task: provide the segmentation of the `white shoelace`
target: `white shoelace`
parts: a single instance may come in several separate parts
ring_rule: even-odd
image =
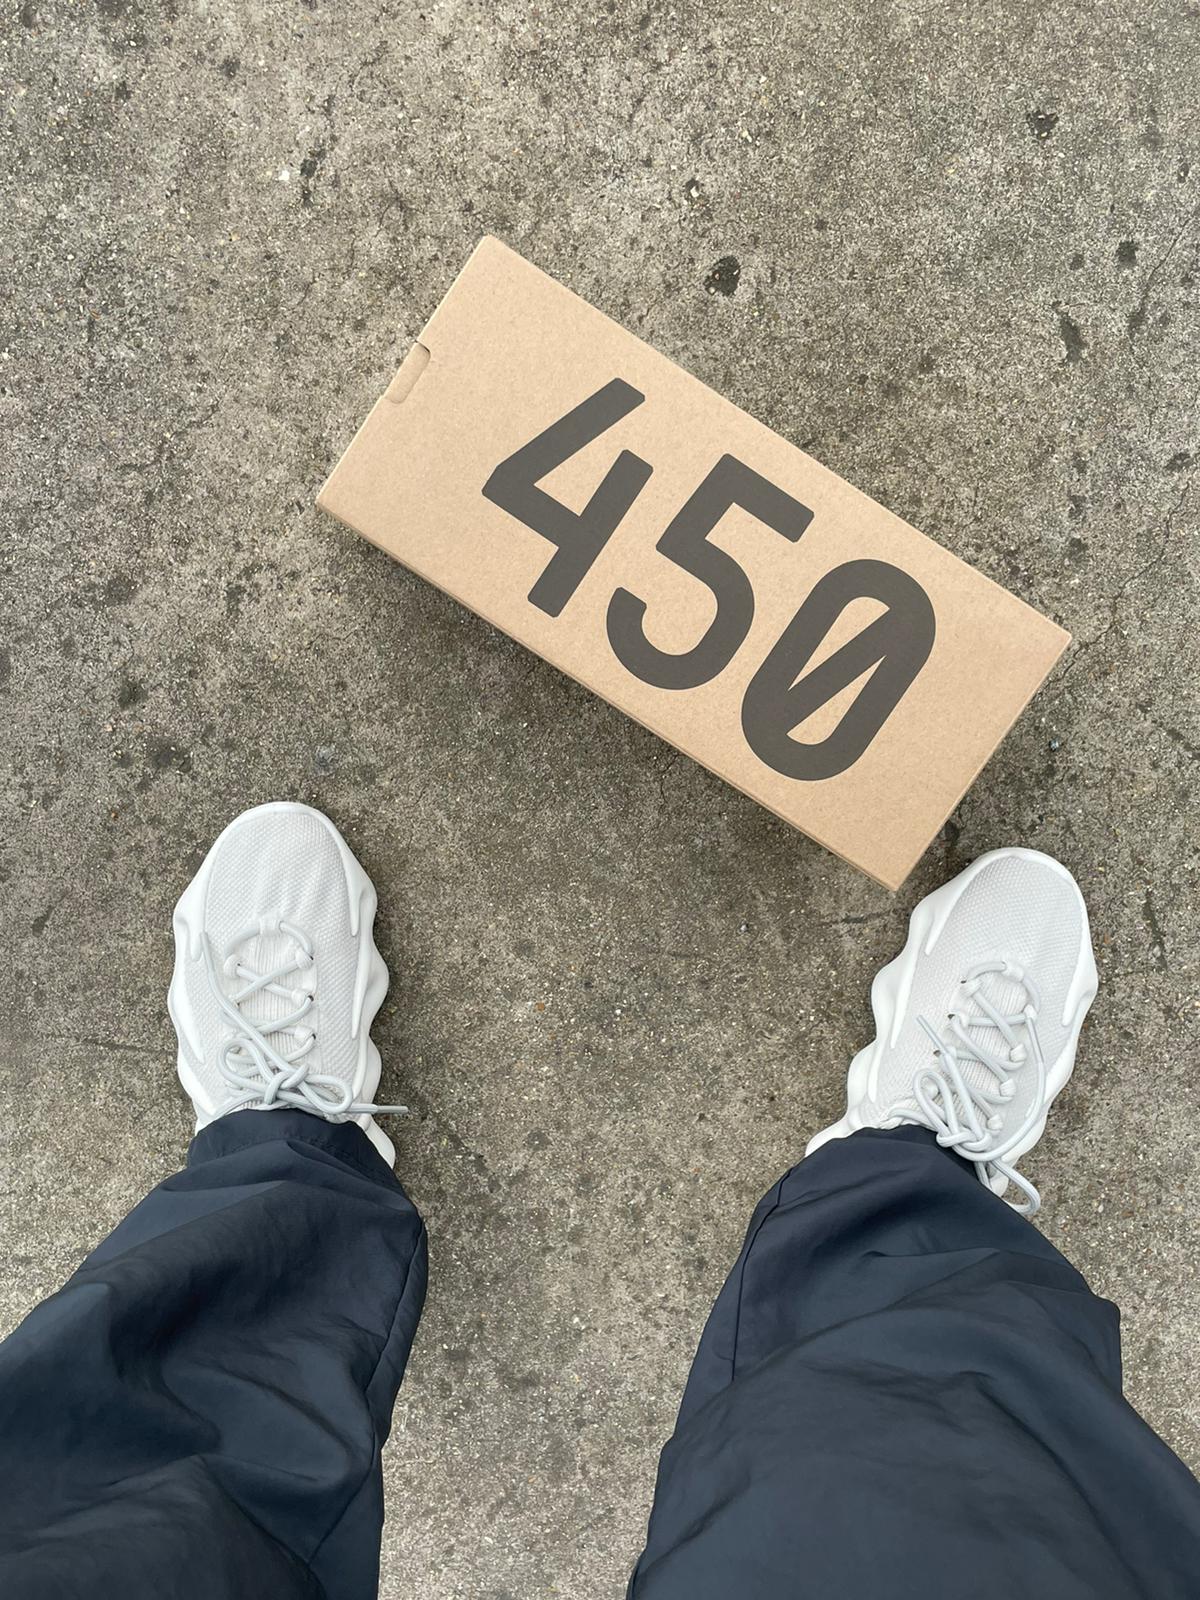
[[[1036,1026],[1040,997],[1037,987],[1018,965],[1003,958],[979,963],[969,969],[960,988],[964,997],[974,1000],[975,1012],[951,1012],[941,1033],[922,1015],[917,1020],[932,1042],[938,1065],[923,1067],[913,1080],[913,1093],[925,1125],[937,1135],[937,1142],[973,1162],[980,1181],[994,1192],[1007,1179],[1025,1195],[1024,1203],[1013,1203],[1016,1211],[1031,1217],[1041,1206],[1037,1189],[1003,1158],[1023,1140],[1043,1114],[1046,1068]],[[1003,1111],[1015,1094],[1014,1076],[1031,1062],[1038,1078],[1027,1117],[1005,1135]],[[1000,1012],[982,990],[983,981],[992,974],[1020,984],[1028,999],[1017,1013]],[[989,1086],[966,1082],[962,1068],[968,1064],[982,1065],[995,1081]],[[998,1032],[1007,1050],[987,1047],[972,1031],[986,1029]],[[1029,1048],[1019,1041],[1014,1029],[1024,1027]]]
[[[408,1107],[355,1102],[350,1086],[337,1076],[311,1072],[309,1058],[316,1042],[316,1033],[304,1022],[317,1004],[313,986],[291,987],[284,981],[313,967],[313,943],[297,926],[277,918],[264,918],[247,926],[232,941],[229,955],[220,963],[207,934],[203,935],[203,952],[212,992],[235,1036],[222,1047],[216,1062],[222,1076],[234,1092],[226,1108],[274,1109],[286,1106],[312,1112],[325,1118],[383,1113],[406,1114]],[[295,953],[270,972],[258,973],[237,955],[236,950],[252,938],[285,934],[295,946]],[[279,1017],[255,1023],[240,1008],[259,993],[276,995],[291,1003],[294,1009]],[[243,982],[245,987],[227,995],[220,974]],[[276,1048],[271,1036],[291,1035],[289,1048]]]

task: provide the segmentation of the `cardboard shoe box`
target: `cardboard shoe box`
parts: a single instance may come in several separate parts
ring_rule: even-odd
[[[766,428],[492,238],[483,239],[330,477],[318,502],[360,534],[780,816],[894,890],[899,886],[1070,640],[1063,630]]]

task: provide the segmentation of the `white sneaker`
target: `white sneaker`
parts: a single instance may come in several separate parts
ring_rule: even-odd
[[[223,830],[173,913],[177,957],[167,1003],[179,1040],[178,1073],[195,1106],[197,1131],[227,1112],[293,1107],[335,1122],[356,1120],[388,1163],[394,1163],[394,1148],[371,1114],[406,1109],[371,1104],[380,1076],[380,1057],[368,1031],[388,988],[388,971],[374,944],[372,930],[377,901],[374,887],[334,825],[322,813],[301,804],[278,802],[247,810]]]
[[[877,973],[870,992],[878,1036],[850,1064],[846,1116],[811,1139],[807,1152],[864,1127],[922,1126],[975,1165],[980,1181],[1001,1196],[1012,1181],[1025,1196],[1014,1208],[1031,1216],[1041,1204],[1037,1191],[1014,1167],[1040,1140],[1049,1108],[1071,1076],[1080,1030],[1098,984],[1085,904],[1075,880],[1062,864],[1032,849],[1010,848],[988,853],[917,905],[910,920],[908,941],[901,954]]]

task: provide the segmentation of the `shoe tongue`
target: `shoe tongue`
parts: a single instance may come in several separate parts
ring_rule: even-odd
[[[296,955],[295,941],[286,933],[276,931],[268,933],[258,933],[238,946],[235,952],[241,964],[256,975],[264,975],[292,965]],[[269,1032],[271,1025],[298,1009],[296,1003],[288,996],[273,993],[264,987],[248,997],[239,1008],[245,1018],[261,1031]],[[290,990],[299,983],[299,975],[293,971],[281,979],[281,986]],[[239,987],[244,987],[245,980],[237,980]]]
[[[1019,1013],[1027,1002],[1028,996],[1023,984],[1000,973],[984,973],[975,996],[958,999],[955,1004],[956,1014],[964,1018],[981,1017],[985,1014],[977,1002],[980,996],[985,997],[991,1007],[1002,1015],[1013,1016]],[[973,1049],[1005,1060],[1011,1048],[1003,1033],[993,1025],[967,1027],[964,1019],[964,1030]],[[975,1060],[961,1060],[958,1065],[964,1081],[970,1088],[994,1090],[999,1081],[983,1063]],[[1019,1043],[1024,1043],[1026,1030],[1023,1024],[1013,1029]],[[960,1049],[956,1035],[949,1035],[950,1024],[946,1024],[948,1036]],[[1014,1075],[1019,1071],[1014,1064]]]

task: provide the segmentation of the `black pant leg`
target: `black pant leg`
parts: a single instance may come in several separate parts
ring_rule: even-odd
[[[238,1113],[218,1120],[195,1137],[185,1170],[156,1188],[53,1296],[0,1345],[0,1594],[7,1600],[251,1600],[372,1600],[377,1590],[382,1511],[380,1454],[424,1299],[427,1271],[425,1230],[416,1209],[359,1128],[286,1111]]]
[[[919,1129],[904,1128],[833,1141],[788,1173],[757,1208],[740,1257],[703,1334],[673,1437],[663,1452],[647,1544],[629,1589],[635,1600],[962,1600],[1193,1600],[1200,1592],[1200,1486],[1122,1398],[1117,1314],[1031,1225],[979,1184],[972,1170]]]

